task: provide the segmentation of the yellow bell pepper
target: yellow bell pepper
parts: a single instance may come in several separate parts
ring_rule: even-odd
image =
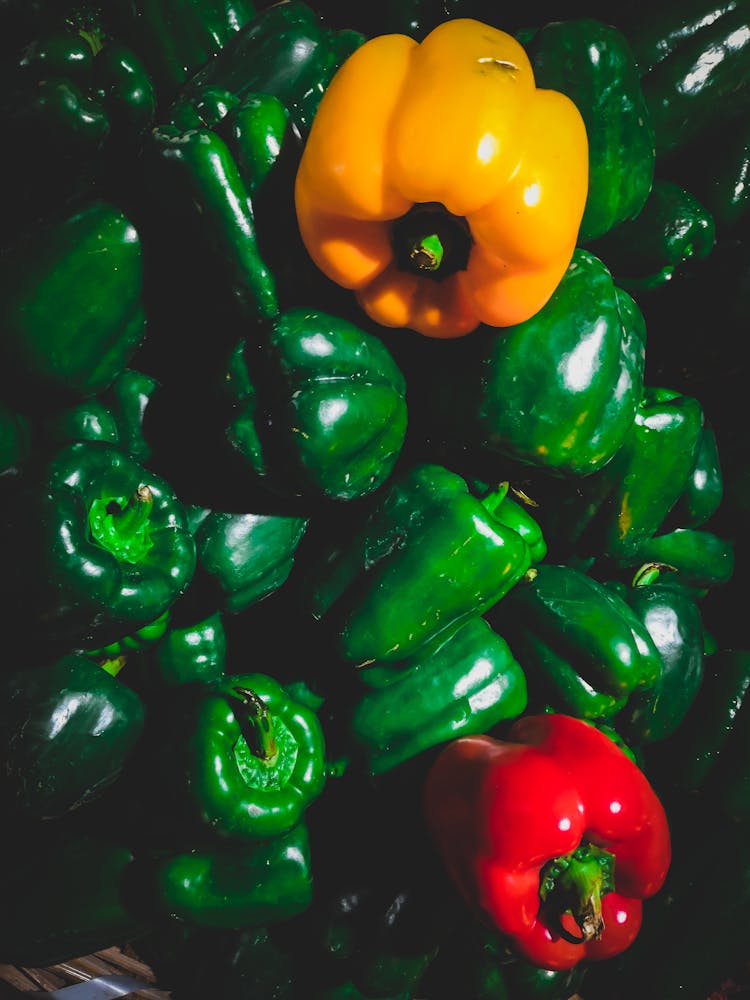
[[[382,327],[406,327],[433,338],[466,336],[481,323],[496,327],[510,326],[532,317],[548,301],[571,261],[585,204],[588,184],[588,143],[583,119],[573,102],[560,92],[536,87],[530,61],[522,45],[507,33],[468,17],[442,22],[420,43],[402,33],[373,37],[358,48],[338,70],[325,93],[311,127],[295,181],[295,202],[300,235],[314,263],[334,282],[354,291],[365,312]]]

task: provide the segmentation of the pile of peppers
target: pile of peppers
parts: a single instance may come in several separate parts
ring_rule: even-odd
[[[6,180],[0,193],[0,610],[7,647],[0,675],[0,805],[8,850],[0,867],[0,968],[45,969],[115,946],[132,950],[173,1000],[658,1000],[723,998],[750,992],[750,644],[744,622],[750,583],[750,450],[742,416],[750,371],[742,345],[750,325],[750,3],[746,0],[604,5],[532,0],[512,10],[484,0],[389,0],[363,7],[336,0],[1,0],[0,16]]]

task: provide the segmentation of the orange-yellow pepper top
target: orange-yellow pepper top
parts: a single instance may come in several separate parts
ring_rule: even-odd
[[[527,320],[547,302],[571,261],[587,196],[588,146],[584,123],[574,103],[562,93],[536,87],[530,61],[522,45],[507,33],[473,19],[461,18],[440,23],[420,44],[405,34],[381,35],[366,41],[338,70],[323,97],[309,133],[296,178],[295,201],[300,234],[313,261],[335,283],[355,291],[363,310],[381,326],[409,328],[431,337],[459,337],[483,323],[500,328]]]

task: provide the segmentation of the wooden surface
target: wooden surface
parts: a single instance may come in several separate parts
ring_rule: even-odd
[[[128,995],[139,1000],[170,1000],[170,993],[158,988],[152,970],[133,953],[121,948],[113,947],[100,952],[42,969],[27,968],[0,964],[0,1000],[17,999],[20,994],[37,991],[50,992],[72,984],[107,975],[129,975],[149,985],[145,988]]]

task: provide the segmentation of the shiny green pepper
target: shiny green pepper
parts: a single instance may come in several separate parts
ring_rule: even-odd
[[[653,126],[657,156],[661,157],[684,147],[714,124],[718,118],[727,119],[736,114],[746,114],[750,103],[750,39],[747,4],[743,2],[710,2],[693,5],[693,9],[664,12],[661,8],[652,8],[632,27],[630,36],[641,71],[641,83]]]
[[[277,316],[279,310],[274,279],[258,250],[251,200],[231,150],[217,132],[207,128],[179,129],[175,126],[165,125],[152,131],[145,155],[148,181],[159,190],[158,207],[174,225],[182,225],[186,216],[192,220],[196,243],[193,251],[220,263],[223,281],[229,293],[237,302],[243,318],[257,323]]]
[[[35,665],[5,674],[0,685],[0,750],[3,760],[0,787],[6,815],[42,819],[55,819],[97,798],[118,776],[139,739],[144,725],[144,707],[138,695],[87,657],[77,654],[68,654],[53,662]]]
[[[527,707],[526,677],[504,639],[495,633],[484,619],[477,617],[468,620],[434,650],[414,658],[405,668],[393,672],[392,682],[381,688],[372,688],[352,698],[348,727],[351,741],[366,770],[373,776],[389,771],[425,750],[460,736],[484,732],[501,721],[520,715]],[[357,673],[364,685],[368,685],[367,675],[378,667],[368,667]]]
[[[2,328],[3,385],[9,395],[23,391],[21,386],[69,400],[91,396],[105,389],[126,367],[146,335],[146,321],[142,293],[144,267],[139,232],[115,204],[95,200],[84,207],[31,232],[0,261],[0,321]]]
[[[197,553],[197,575],[207,579],[215,594],[218,605],[233,614],[244,610],[275,591],[285,583],[293,568],[295,555],[309,522],[309,518],[267,513],[229,513],[207,510],[200,511],[194,522],[194,531]]]
[[[303,132],[308,129],[323,93],[338,67],[365,39],[360,32],[347,29],[333,30],[326,25],[315,10],[300,0],[286,0],[263,9],[237,32],[210,61],[191,76],[182,89],[181,97],[198,96],[207,85],[223,88],[242,100],[250,91],[274,95],[284,104],[298,128]]]
[[[112,29],[140,53],[152,76],[157,90],[161,109],[165,108],[178,89],[192,75],[213,59],[257,13],[257,6],[250,0],[156,0],[113,0],[106,13],[112,24]]]
[[[356,667],[402,662],[445,640],[459,626],[496,603],[516,585],[531,565],[531,551],[521,535],[493,515],[506,496],[502,489],[480,499],[472,495],[464,478],[440,465],[423,464],[408,469],[388,484],[350,536],[334,542],[309,571],[308,611],[330,637],[337,656]]]
[[[673,182],[657,177],[639,214],[612,228],[594,245],[595,251],[606,263],[618,284],[632,294],[655,288],[672,279],[676,270],[690,260],[702,261],[713,249],[716,238],[716,226],[712,214],[693,193]]]
[[[659,676],[662,666],[658,650],[646,627],[621,596],[573,566],[541,563],[532,578],[524,581],[489,613],[490,624],[505,637],[514,655],[524,667],[529,688],[529,701],[537,706],[550,705],[553,709],[586,719],[609,719],[621,710],[634,692],[651,687]]]
[[[232,353],[223,385],[233,408],[225,438],[247,464],[248,473],[253,473],[272,491],[286,497],[352,499],[372,493],[387,479],[400,453],[406,433],[407,414],[404,377],[383,342],[348,321],[313,309],[297,308],[283,312],[271,326],[264,344],[240,341]]]
[[[653,685],[630,696],[626,708],[616,717],[618,729],[625,739],[635,744],[652,743],[665,739],[677,730],[697,695],[703,679],[704,659],[704,630],[700,607],[691,592],[664,573],[651,582],[640,583],[637,578],[634,586],[619,586],[609,583],[634,611],[650,635],[659,654],[661,663],[659,674]]]
[[[144,898],[155,918],[168,916],[183,921],[190,926],[228,929],[270,925],[287,920],[309,908],[312,897],[312,866],[308,834],[304,823],[299,823],[291,830],[252,844],[198,846],[192,850],[169,853],[152,861],[139,859],[140,880],[145,887]]]
[[[578,248],[563,279],[546,306],[527,322],[504,329],[480,328],[469,337],[436,345],[430,358],[430,376],[422,398],[418,382],[415,386],[416,408],[426,410],[428,433],[441,433],[461,447],[539,467],[557,475],[585,476],[603,467],[621,447],[629,431],[642,392],[645,357],[645,324],[639,309],[629,295],[616,287],[604,263],[588,252]]]
[[[195,570],[195,547],[183,507],[169,484],[111,445],[86,441],[69,444],[51,455],[25,477],[22,486],[3,511],[2,532],[5,553],[16,569],[3,585],[3,609],[7,621],[24,622],[29,629],[32,646],[36,637],[59,648],[90,648],[122,638],[159,617],[185,591]]]
[[[534,34],[527,45],[537,86],[559,91],[571,98],[583,116],[589,143],[589,187],[579,238],[584,243],[601,236],[623,221],[638,216],[651,190],[655,165],[654,137],[648,108],[643,95],[636,61],[626,36],[613,25],[589,18],[551,20]]]
[[[174,748],[185,783],[176,792],[184,803],[185,813],[198,828],[206,828],[229,840],[263,840],[287,832],[300,821],[306,808],[322,793],[325,783],[324,738],[321,725],[313,711],[294,701],[272,677],[259,673],[229,675],[204,686],[187,712],[183,728],[184,740]]]

